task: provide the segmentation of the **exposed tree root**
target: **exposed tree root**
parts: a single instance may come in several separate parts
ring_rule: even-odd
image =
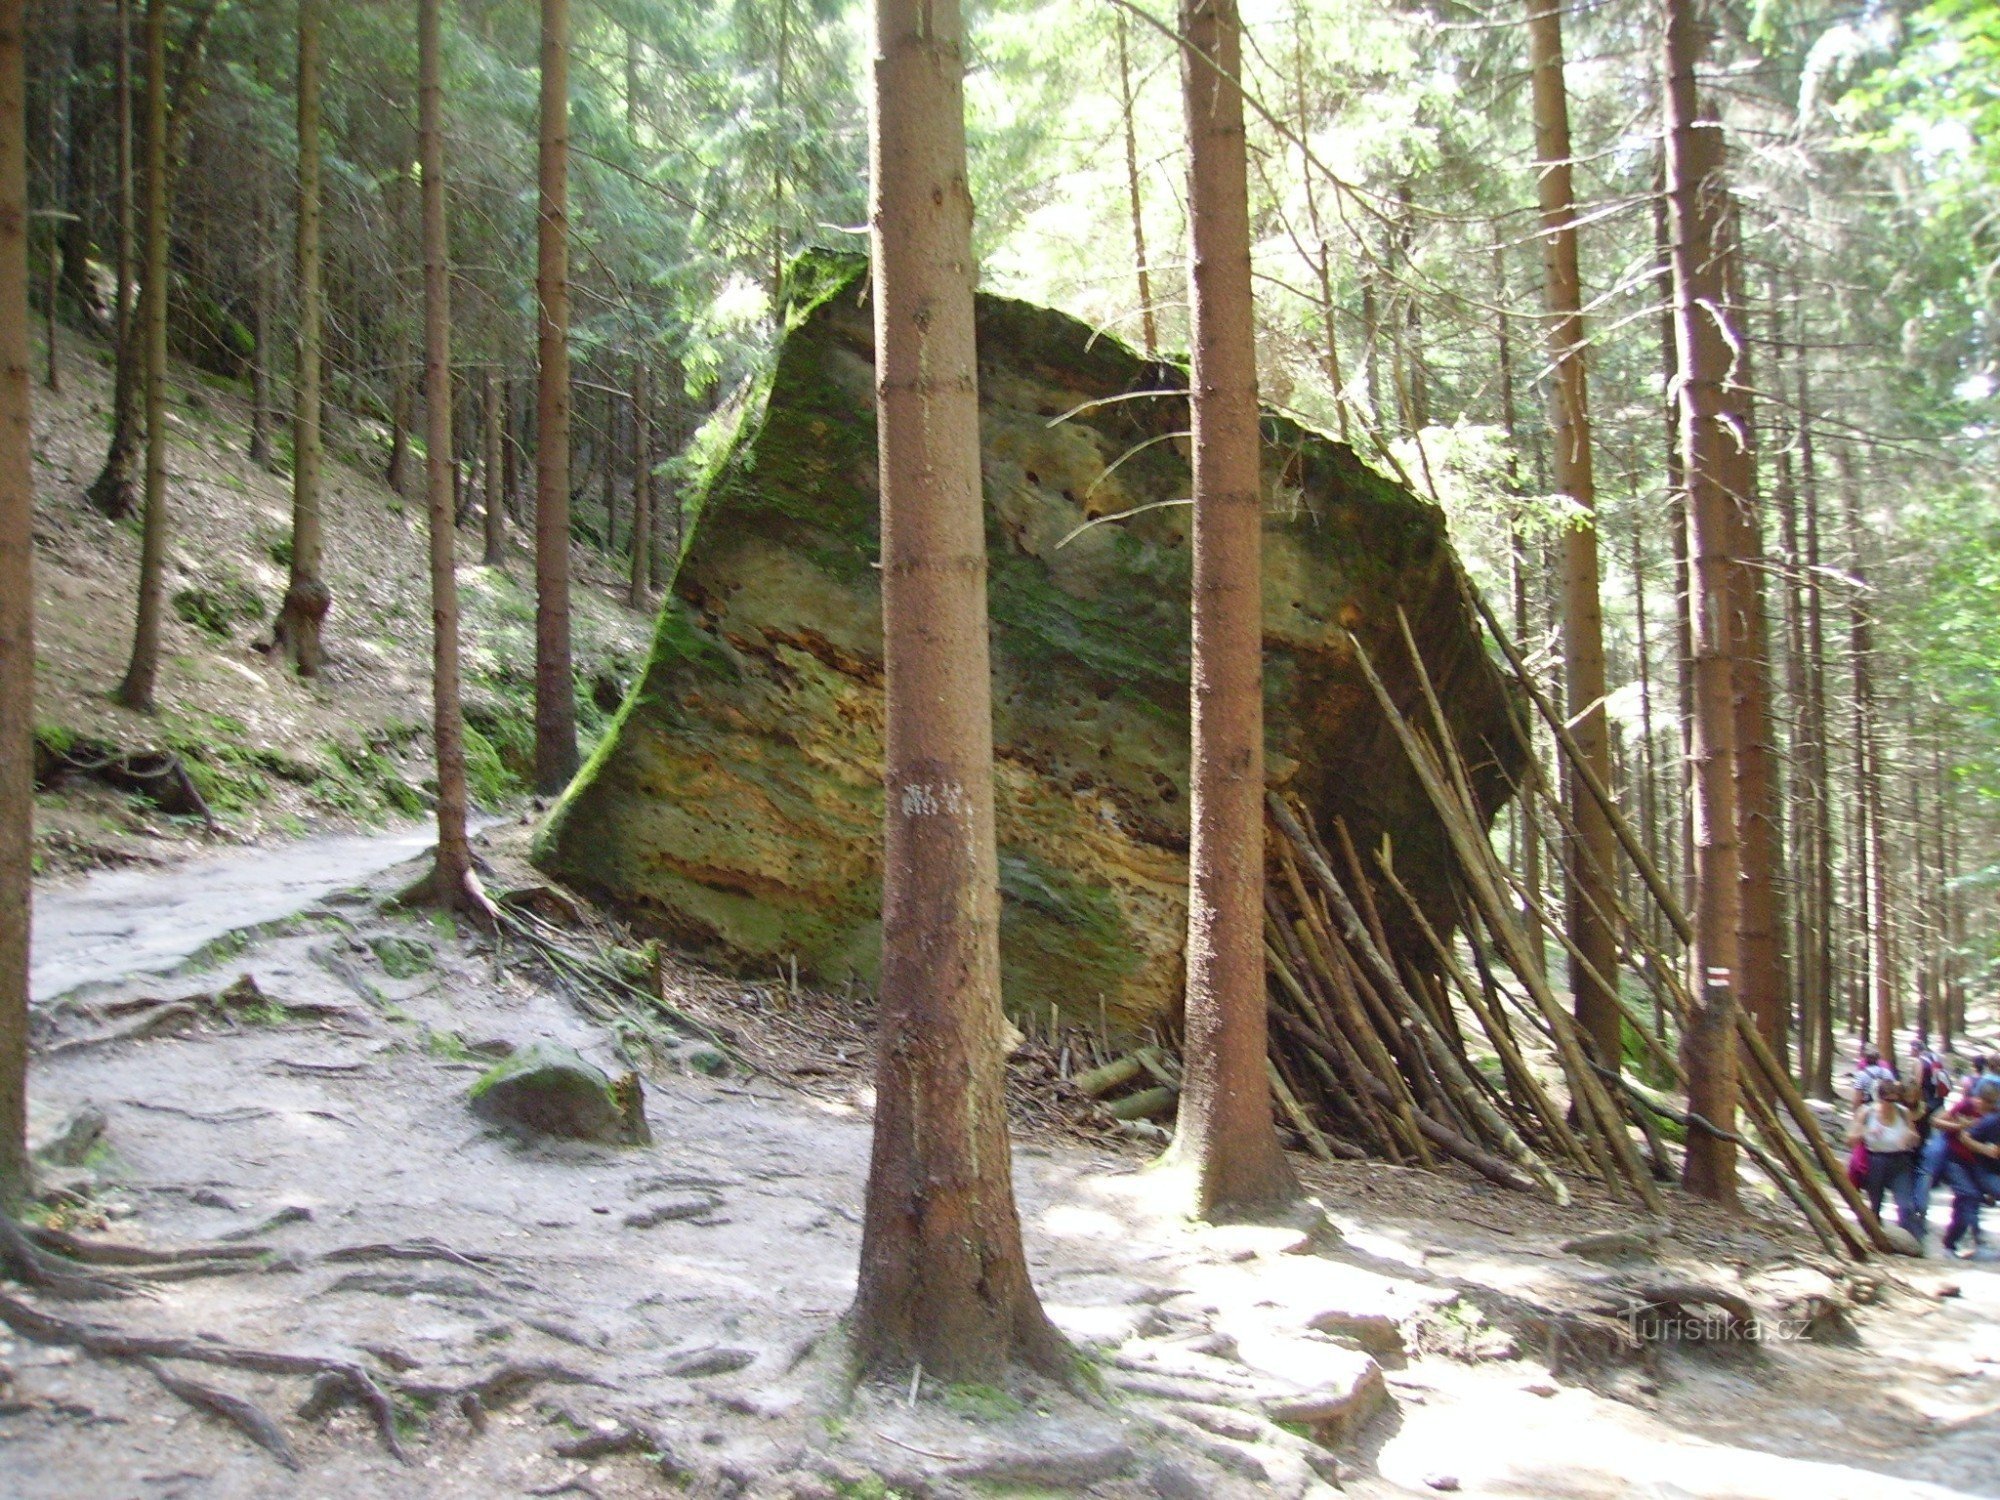
[[[610,1389],[609,1382],[552,1361],[508,1362],[471,1381],[447,1384],[399,1379],[393,1383],[396,1390],[409,1398],[432,1405],[457,1405],[478,1427],[482,1418],[472,1416],[472,1410],[485,1411],[498,1409],[521,1399],[540,1384],[587,1385]]]
[[[256,1245],[202,1245],[163,1250],[140,1246],[88,1240],[62,1230],[38,1226],[25,1226],[21,1232],[39,1248],[79,1264],[104,1266],[153,1267],[232,1260],[255,1261],[271,1253],[271,1247]]]
[[[659,1432],[647,1425],[627,1421],[608,1431],[595,1432],[557,1443],[553,1451],[560,1457],[588,1461],[616,1455],[639,1453],[665,1454],[671,1451],[670,1446]]]
[[[184,1001],[163,1001],[123,1024],[93,1034],[56,1043],[40,1050],[44,1058],[53,1058],[103,1046],[185,1030],[200,1018],[194,1004]]]
[[[14,1279],[47,1295],[67,1300],[106,1300],[134,1295],[134,1289],[112,1278],[77,1269],[38,1248],[10,1218],[0,1213],[0,1264]]]
[[[193,1407],[226,1421],[270,1453],[288,1470],[299,1471],[302,1465],[294,1449],[278,1424],[251,1401],[217,1387],[177,1375],[150,1360],[141,1360],[144,1366],[163,1387]]]
[[[370,1416],[387,1450],[400,1461],[409,1461],[396,1433],[394,1406],[367,1370],[350,1362],[328,1357],[244,1348],[208,1339],[138,1334],[58,1317],[14,1298],[0,1295],[0,1321],[22,1336],[42,1343],[74,1347],[99,1357],[140,1361],[177,1360],[271,1374],[312,1377],[330,1376],[346,1385]]]
[[[404,1242],[366,1244],[339,1248],[326,1253],[319,1258],[326,1263],[342,1263],[384,1259],[397,1260],[442,1261],[473,1270],[486,1269],[498,1263],[498,1258],[490,1255],[461,1252],[428,1238]]]

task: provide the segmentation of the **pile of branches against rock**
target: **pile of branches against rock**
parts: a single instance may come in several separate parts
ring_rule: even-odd
[[[1379,879],[1372,881],[1344,827],[1335,824],[1336,855],[1302,808],[1269,798],[1273,879],[1267,897],[1266,939],[1274,1080],[1278,1103],[1310,1148],[1324,1156],[1365,1153],[1424,1167],[1452,1157],[1494,1181],[1565,1201],[1565,1174],[1590,1178],[1653,1212],[1662,1207],[1658,1184],[1677,1175],[1665,1128],[1708,1131],[1739,1144],[1830,1250],[1860,1259],[1895,1247],[1850,1182],[1814,1116],[1747,1015],[1736,1016],[1743,1068],[1742,1130],[1729,1130],[1676,1107],[1673,1100],[1600,1060],[1543,971],[1541,943],[1522,913],[1539,911],[1543,895],[1523,887],[1491,845],[1466,766],[1406,620],[1401,633],[1423,693],[1426,723],[1413,723],[1392,698],[1358,640],[1354,644],[1362,669],[1451,844],[1462,943],[1436,926],[1400,879],[1388,847],[1376,852]],[[1608,816],[1658,915],[1618,904],[1607,916],[1625,936],[1620,957],[1653,997],[1655,1016],[1681,1026],[1691,1007],[1678,967],[1649,936],[1663,926],[1687,943],[1688,919],[1609,792],[1591,775],[1566,725],[1482,602],[1474,598],[1530,701],[1547,722],[1560,753]],[[1431,964],[1412,964],[1391,949],[1375,899],[1395,895],[1429,949]],[[1619,1000],[1657,1075],[1685,1085],[1683,1067],[1667,1038]],[[1524,816],[1564,833],[1569,815],[1541,777],[1528,776],[1518,788]],[[1471,1061],[1467,1034],[1474,1030],[1494,1061],[1497,1079]],[[1545,1077],[1529,1061],[1530,1046],[1553,1056],[1555,1077]],[[1544,924],[1581,964],[1559,924]]]
[[[582,1012],[610,1027],[626,1044],[637,1044],[655,1053],[672,1048],[679,1036],[696,1036],[734,1059],[730,1040],[668,1000],[656,954],[620,943],[604,918],[593,925],[580,905],[552,886],[534,885],[505,893],[493,905],[496,963],[509,939],[537,959],[548,976]]]

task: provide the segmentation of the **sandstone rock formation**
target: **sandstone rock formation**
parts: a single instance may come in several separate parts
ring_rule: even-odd
[[[539,863],[675,939],[764,975],[791,963],[820,980],[871,979],[877,965],[882,704],[871,320],[864,263],[817,255],[794,272],[790,328],[772,376],[712,422],[693,448],[686,539],[647,668],[594,756],[552,812],[536,843]],[[1181,985],[1186,879],[1190,535],[1186,375],[1046,308],[986,295],[979,300],[982,439],[987,503],[1005,986],[1014,1013],[1132,1034],[1173,1010]],[[1353,630],[1413,713],[1422,702],[1398,631],[1397,606],[1406,611],[1490,810],[1505,794],[1508,701],[1467,612],[1441,512],[1363,466],[1345,446],[1267,412],[1265,574],[1269,778],[1301,794],[1327,829],[1341,816],[1363,850],[1390,834],[1399,872],[1446,920],[1443,837],[1358,669],[1346,632]]]

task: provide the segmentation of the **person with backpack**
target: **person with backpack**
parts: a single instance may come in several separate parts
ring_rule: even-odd
[[[1916,1086],[1911,1115],[1919,1136],[1913,1176],[1912,1196],[1919,1222],[1927,1227],[1930,1194],[1941,1173],[1948,1144],[1947,1138],[1935,1128],[1937,1120],[1950,1104],[1952,1081],[1943,1060],[1929,1048],[1927,1036],[1920,1031],[1910,1047]]]
[[[1897,1083],[1875,1081],[1870,1100],[1856,1111],[1849,1128],[1848,1142],[1866,1150],[1866,1169],[1861,1186],[1868,1196],[1871,1210],[1879,1217],[1885,1193],[1896,1202],[1899,1224],[1922,1244],[1927,1226],[1916,1205],[1914,1190],[1918,1135],[1909,1109],[1902,1101]]]
[[[1858,1052],[1856,1065],[1851,1076],[1852,1103],[1857,1107],[1865,1105],[1873,1100],[1875,1086],[1880,1083],[1897,1081],[1895,1071],[1885,1062],[1881,1053],[1873,1045],[1863,1044]]]

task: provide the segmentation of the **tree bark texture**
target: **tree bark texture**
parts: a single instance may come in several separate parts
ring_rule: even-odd
[[[1666,185],[1674,295],[1680,442],[1687,506],[1693,689],[1692,742],[1695,901],[1690,1010],[1681,1045],[1690,1109],[1724,1130],[1733,1130],[1736,1111],[1736,1011],[1738,859],[1734,772],[1735,664],[1743,649],[1736,599],[1733,510],[1725,448],[1723,388],[1730,358],[1720,251],[1726,195],[1722,131],[1701,109],[1695,70],[1704,51],[1692,0],[1665,0],[1665,97]],[[1682,1184],[1691,1192],[1725,1203],[1736,1201],[1735,1145],[1697,1128],[1689,1132]]]
[[[1737,207],[1729,202],[1722,249],[1726,301],[1721,315],[1736,335],[1724,398],[1730,412],[1724,438],[1735,532],[1735,612],[1745,647],[1735,662],[1735,771],[1739,853],[1739,958],[1738,999],[1781,1064],[1787,1060],[1790,1000],[1780,887],[1783,876],[1783,829],[1771,707],[1770,634],[1753,392],[1755,387]]]
[[[871,161],[886,707],[883,928],[876,1113],[857,1297],[849,1318],[854,1355],[862,1371],[899,1372],[916,1365],[940,1380],[991,1381],[1013,1363],[1063,1374],[1069,1351],[1043,1312],[1028,1277],[1013,1190],[1003,1086],[1006,1025],[1000,1005],[997,864],[993,819],[991,702],[973,310],[972,207],[965,173],[962,32],[957,0],[875,0]]]
[[[1594,471],[1587,389],[1586,346],[1576,234],[1569,118],[1560,12],[1552,0],[1528,0],[1528,22],[1548,336],[1552,361],[1552,439],[1556,488],[1577,510],[1563,531],[1563,638],[1566,700],[1578,749],[1601,786],[1614,785],[1611,771]],[[1565,840],[1566,924],[1571,938],[1570,982],[1576,1017],[1603,1066],[1618,1069],[1621,1057],[1621,1008],[1603,978],[1617,973],[1617,936],[1614,925],[1615,837],[1607,817],[1572,767],[1565,772],[1565,800],[1574,830]]]
[[[31,1166],[26,1147],[26,1090],[33,811],[34,641],[33,637],[31,355],[28,331],[28,237],[26,165],[25,0],[0,0],[0,1212],[10,1211],[31,1189]]]
[[[1201,1217],[1254,1211],[1297,1193],[1277,1141],[1268,1086],[1263,909],[1262,497],[1243,101],[1240,85],[1241,24],[1235,0],[1183,0],[1180,19],[1184,94],[1190,144],[1189,197],[1193,355],[1191,389],[1194,500],[1190,885],[1183,1085],[1173,1152],[1193,1176],[1195,1210]]]
[[[1115,13],[1115,20],[1128,199],[1134,250],[1134,259],[1144,350],[1150,358],[1158,355],[1158,333],[1144,233],[1142,182],[1139,167],[1134,105],[1135,99],[1131,78],[1127,15],[1121,10]]]
[[[113,695],[127,708],[150,713],[154,710],[164,588],[164,571],[169,522],[166,497],[164,395],[166,373],[168,244],[165,40],[167,0],[148,0],[145,22],[146,113],[144,290],[140,302],[139,335],[144,357],[143,378],[145,425],[144,489],[141,557],[133,651],[126,675]]]
[[[253,328],[251,430],[248,455],[252,463],[268,469],[271,464],[270,430],[272,419],[272,339],[276,330],[275,218],[271,201],[271,169],[268,155],[257,153],[256,265],[253,274]]]
[[[649,605],[651,577],[650,543],[653,526],[651,510],[651,465],[652,443],[650,373],[643,359],[636,367],[632,400],[633,422],[633,509],[630,538],[628,606],[641,610]]]
[[[424,275],[426,486],[433,625],[433,696],[438,828],[432,895],[443,906],[462,904],[473,877],[467,831],[467,797],[462,720],[452,485],[453,456],[450,345],[450,281],[445,202],[439,0],[419,0],[419,145],[422,168],[422,232]]]
[[[504,421],[502,382],[489,370],[482,377],[483,480],[482,499],[483,545],[482,566],[502,566],[506,559],[505,520],[505,467],[503,459]]]
[[[560,794],[578,767],[570,634],[569,575],[571,399],[568,348],[569,313],[567,200],[569,0],[541,0],[538,255],[537,281],[539,381],[536,457],[536,789],[544,795]]]
[[[135,260],[138,238],[134,173],[134,124],[130,0],[117,0],[114,63],[117,116],[116,181],[117,204],[113,422],[105,459],[87,494],[92,504],[110,519],[122,519],[138,508],[133,466],[140,445],[139,402],[141,352],[136,334]]]
[[[293,409],[293,526],[289,584],[274,627],[274,652],[288,658],[302,677],[316,677],[323,662],[321,632],[332,598],[322,575],[323,538],[321,513],[322,299],[320,144],[321,42],[325,0],[298,0],[296,121],[298,141],[295,272],[297,299],[297,343]]]

